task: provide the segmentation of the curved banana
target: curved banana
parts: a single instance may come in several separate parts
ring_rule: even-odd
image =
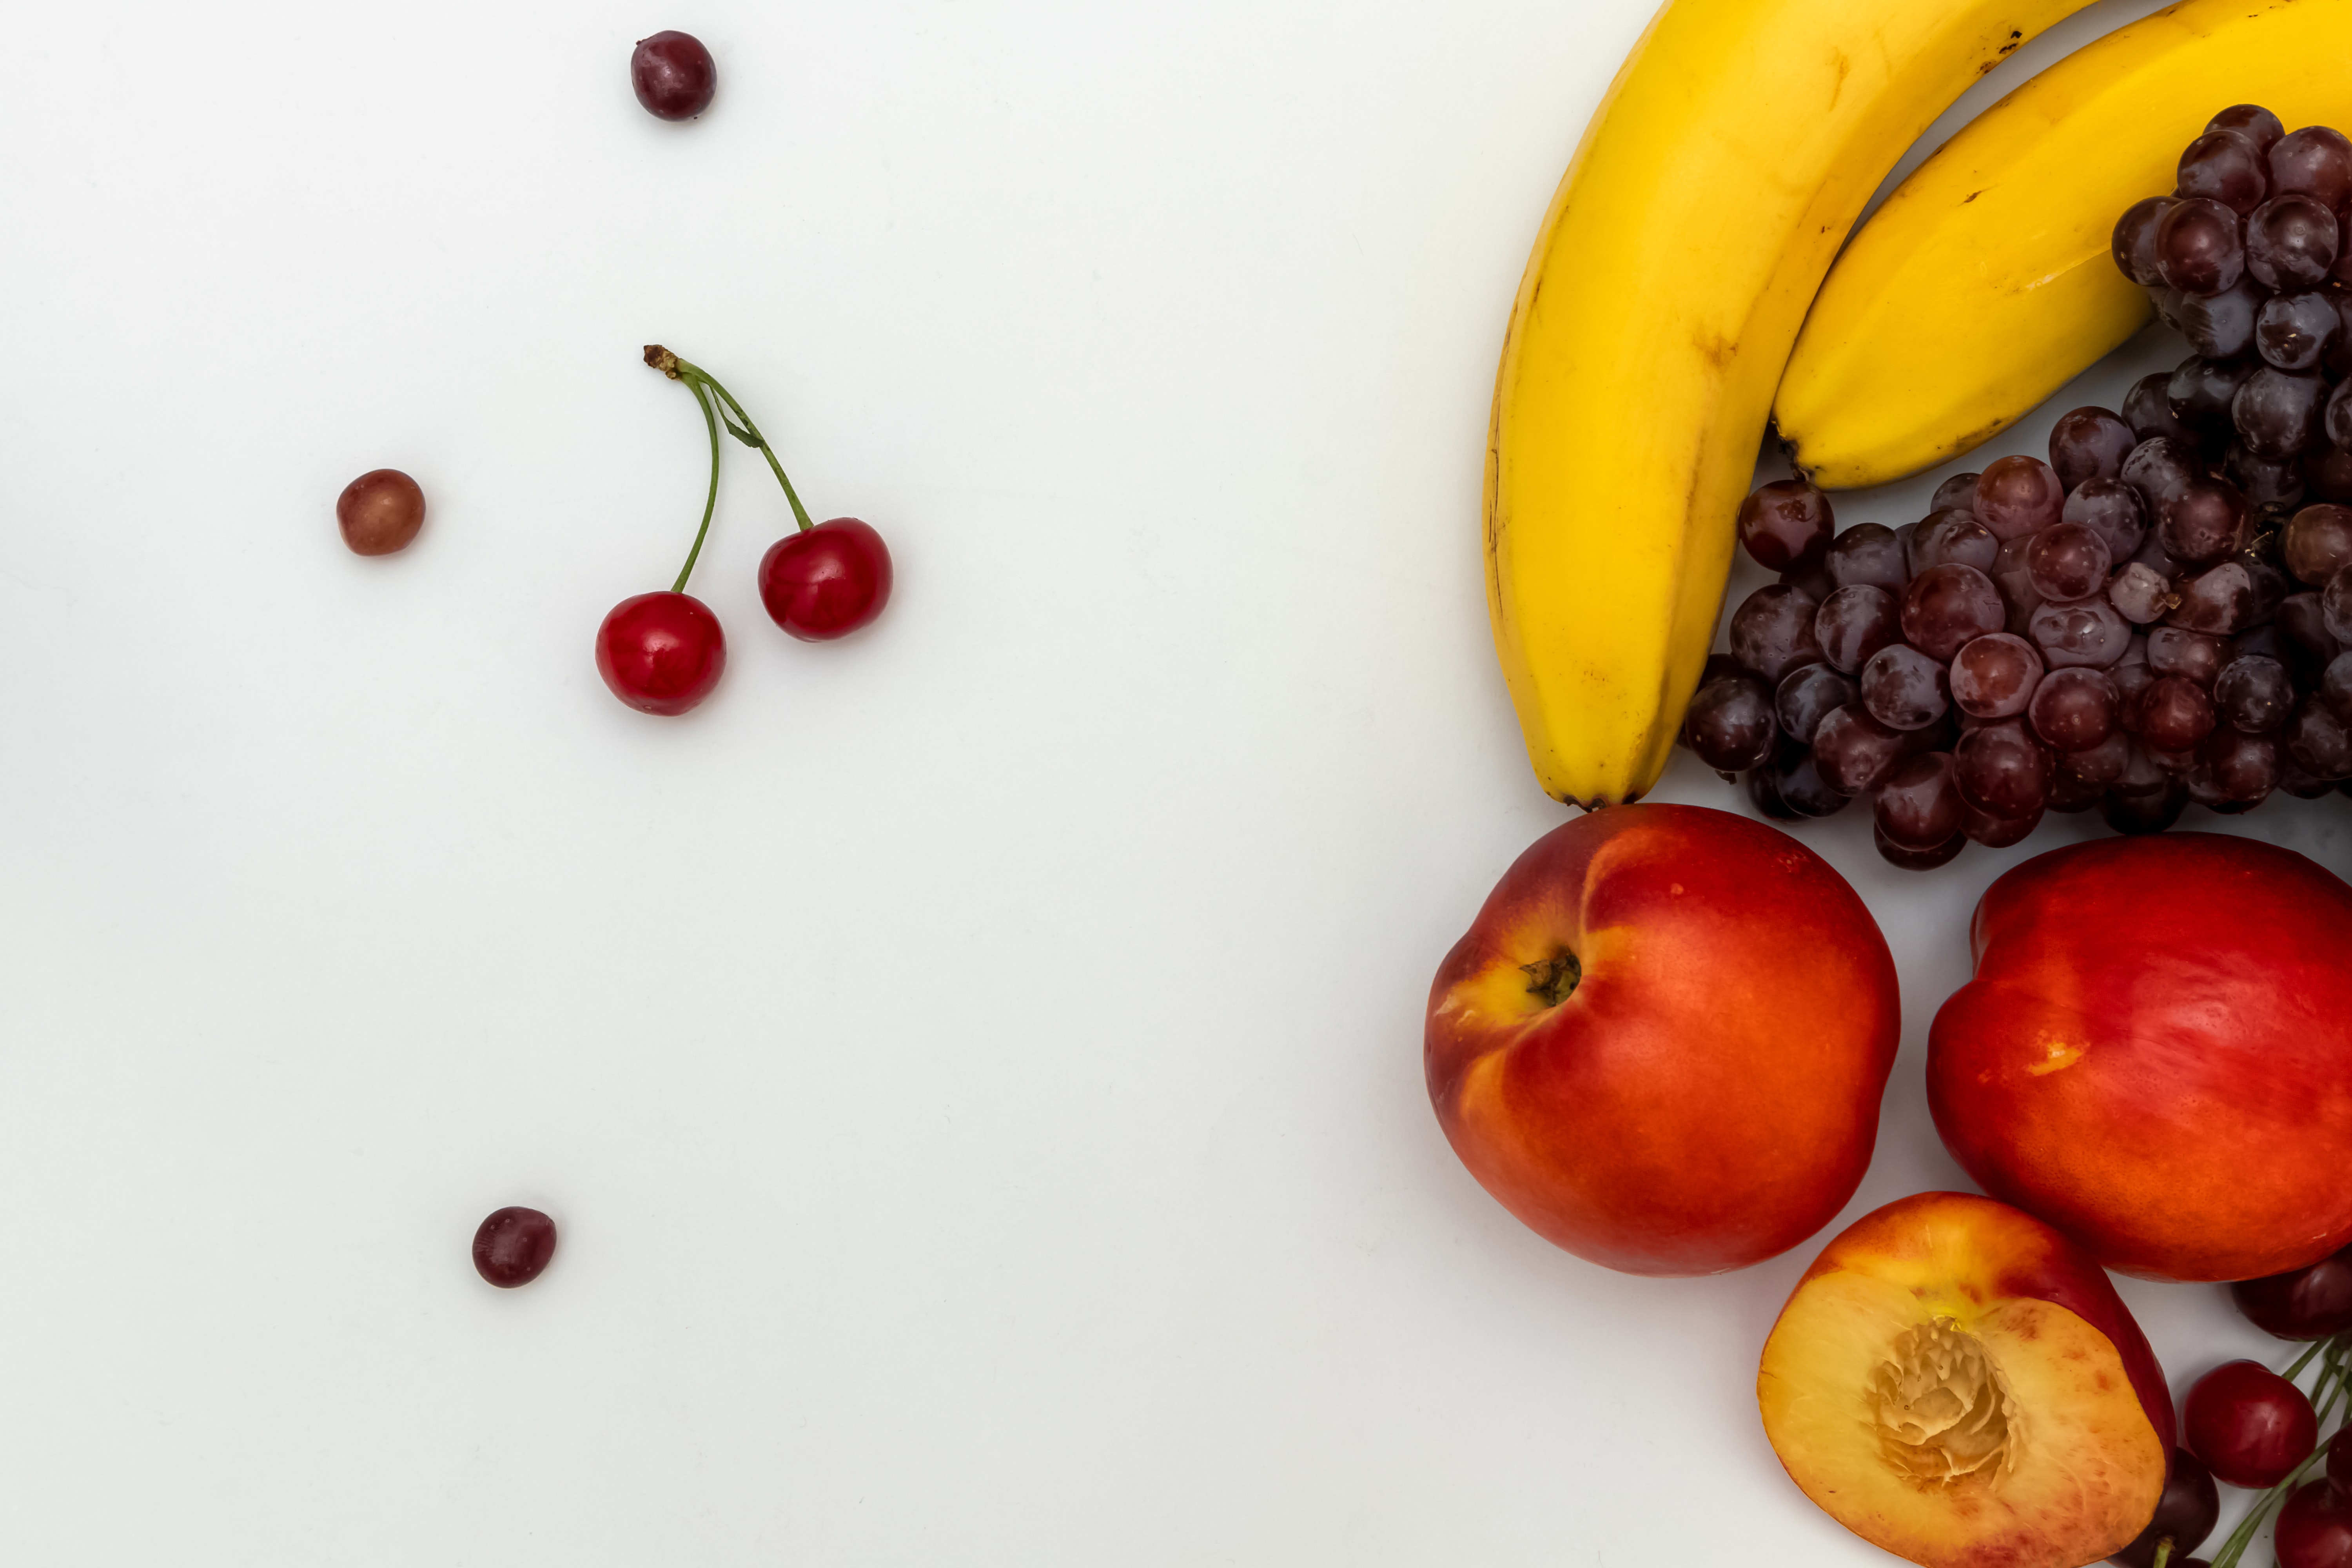
[[[1749,482],[1774,391],[1809,302],[1863,205],[1903,150],[1971,82],[2024,40],[2084,0],[1668,0],[1628,58],[1591,121],[1546,216],[1511,317],[1493,407],[1485,498],[1489,605],[1496,647],[1537,774],[1549,794],[1585,806],[1635,799],[1657,779],[1708,648],[1727,580],[1738,505]]]
[[[2343,0],[2188,0],[2101,38],[2045,70],[1973,121],[1909,175],[1854,237],[1815,299],[1778,391],[1774,420],[1796,463],[1823,487],[1850,488],[1885,482],[1956,458],[2014,422],[2133,333],[2152,314],[2146,292],[2123,277],[2109,256],[2113,224],[2134,201],[2172,191],[2179,154],[2221,107],[2261,102],[2294,126],[2352,121],[2352,5]]]

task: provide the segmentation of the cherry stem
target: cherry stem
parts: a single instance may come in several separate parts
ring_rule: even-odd
[[[719,428],[722,422],[730,435],[761,452],[781,485],[801,531],[815,527],[770,444],[735,397],[705,371],[659,345],[647,345],[643,352],[646,364],[688,386],[702,410],[710,433],[712,469],[709,494],[694,544],[672,591],[682,592],[696,563],[715,508],[720,453]]]
[[[2166,1568],[2170,1558],[2174,1544],[2173,1537],[2168,1536],[2159,1539],[2150,1568]]]

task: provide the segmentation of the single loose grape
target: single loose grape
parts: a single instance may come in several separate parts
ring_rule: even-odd
[[[2248,273],[2264,287],[2277,291],[2307,289],[2325,281],[2336,261],[2341,238],[2336,214],[2308,195],[2292,192],[2264,203],[2249,216],[2244,235]],[[2147,220],[2146,244],[2149,258],[2153,261],[2153,216]]]
[[[2112,233],[2111,251],[2118,269],[2132,281],[2144,286],[2159,284],[2162,280],[2155,243],[2157,226],[2174,200],[2168,196],[2152,196],[2131,205],[2119,218]]]
[[[1965,803],[1991,816],[2010,820],[2037,816],[2047,805],[2054,764],[2050,752],[2030,734],[2022,720],[2010,718],[1985,722],[1962,736],[1954,752],[1954,781]]]
[[[2135,382],[2123,401],[2121,412],[2124,420],[2142,442],[2160,437],[2186,443],[2194,437],[2171,411],[2168,399],[2169,373],[2154,372]]]
[[[2174,312],[2174,326],[2200,356],[2215,359],[2226,359],[2247,355],[2253,350],[2259,310],[2269,293],[2249,277],[2242,275],[2234,283],[2208,296],[2182,296]]]
[[[2052,748],[2065,753],[2087,752],[2102,745],[2120,730],[2121,696],[2112,678],[2104,671],[2075,667],[2050,672],[2038,683],[2026,711],[2034,734]]]
[[[2031,534],[2059,521],[2066,490],[2052,466],[2030,456],[2014,455],[1994,460],[1978,479],[1975,514],[2001,541]]]
[[[1780,683],[1775,699],[1775,710],[1781,733],[1792,742],[1811,746],[1822,720],[1828,712],[1860,700],[1856,681],[1823,662],[1793,668]]]
[[[2139,438],[2117,414],[2101,407],[2086,406],[2068,411],[2054,423],[2048,442],[2050,465],[2069,494],[2088,479],[2095,478],[2115,479],[2124,460]]]
[[[2202,742],[2217,721],[2210,700],[2197,683],[2179,676],[2163,676],[2151,682],[2126,705],[2124,725],[2150,747],[2165,752],[2188,752]]]
[[[1783,584],[1770,584],[1752,592],[1733,615],[1728,635],[1732,657],[1774,686],[1790,668],[1822,658],[1812,628],[1817,605],[1811,596]]]
[[[518,1205],[498,1209],[482,1221],[472,1242],[472,1258],[478,1271],[487,1282],[502,1289],[519,1288],[538,1278],[551,1259],[558,1238],[554,1221],[541,1211]]]
[[[1875,585],[1859,584],[1836,590],[1823,601],[1815,614],[1815,640],[1829,664],[1848,674],[1857,671],[1879,650],[1901,641],[1901,605],[1895,594]]]
[[[1961,647],[1951,661],[1948,680],[1952,701],[1965,713],[1979,719],[2004,718],[2025,710],[2043,676],[2044,664],[2038,651],[2024,639],[2002,631],[1978,637]]]
[[[2293,374],[2267,364],[2256,370],[2237,391],[2231,405],[2233,426],[2250,452],[2261,457],[2279,458],[2294,457],[2323,438],[2324,407],[2330,392],[2325,380],[2316,374]]]
[[[2146,438],[2127,456],[2118,477],[2137,490],[2152,519],[2159,516],[2164,503],[2195,479],[2203,477],[2205,470],[2203,462],[2189,441],[2161,436]]]
[[[1957,563],[1929,567],[1913,579],[1905,591],[1902,620],[1905,636],[1913,646],[1934,660],[1948,661],[1969,639],[2001,629],[2006,614],[1998,588],[1984,572]]]
[[[2297,192],[2307,194],[2331,211],[2342,209],[2352,192],[2352,142],[2338,132],[2324,126],[2307,126],[2286,134],[2269,148],[2266,161],[2271,190],[2276,194]]]
[[[2024,563],[2034,589],[2047,600],[2074,600],[2096,593],[2105,584],[2112,563],[2110,549],[2103,535],[2086,525],[2061,521],[2031,536]]]
[[[2210,296],[2235,285],[2244,269],[2244,255],[2239,213],[2221,201],[2193,197],[2177,202],[2161,216],[2156,227],[2155,249],[2163,283],[2189,296]]]
[[[1774,694],[1752,673],[1719,678],[1700,687],[1686,710],[1683,731],[1684,742],[1708,766],[1725,773],[1737,773],[1767,762],[1774,753],[1779,738]]]
[[[2280,729],[2292,711],[2296,694],[2284,663],[2276,658],[2257,655],[2240,655],[2230,661],[2217,676],[2213,689],[2214,703],[2220,719],[2248,734],[2266,734]]]
[[[2248,136],[2266,153],[2284,135],[2284,126],[2278,117],[2265,108],[2250,104],[2239,104],[2224,109],[2214,116],[2205,127],[2205,131],[2233,130]]]
[[[2315,371],[2342,327],[2335,299],[2327,295],[2309,290],[2302,292],[2279,294],[2264,301],[2256,311],[2252,337],[2256,351],[2267,364],[2286,372]]]
[[[1946,664],[1908,645],[1899,644],[1881,649],[1862,667],[1859,683],[1864,703],[1872,716],[1893,730],[1912,731],[1927,728],[1946,712],[1949,697]]]
[[[2202,564],[2217,561],[2243,547],[2249,515],[2242,493],[2225,480],[2200,478],[2189,480],[2167,501],[2158,505],[2155,536],[2167,553],[2188,564]]]
[[[1848,795],[1857,795],[1875,786],[1912,752],[1910,739],[1916,733],[1895,730],[1880,722],[1858,701],[1824,714],[1814,733],[1812,746],[1816,764],[1828,786]]]
[[[708,108],[716,92],[716,65],[708,48],[691,35],[673,30],[659,32],[637,42],[631,60],[632,87],[642,106],[656,116],[671,121],[696,118]]]
[[[1833,533],[1833,515],[1828,497],[1815,486],[1801,479],[1772,481],[1758,488],[1743,500],[1738,518],[1738,537],[1751,557],[1769,571],[1781,572],[1801,563],[1816,560],[1828,549]]]
[[[2271,176],[2263,149],[2251,138],[2235,131],[2220,130],[2204,132],[2189,143],[2179,161],[2177,195],[2214,199],[2242,215],[2252,211],[2270,195]]]
[[[1908,567],[1914,574],[1943,563],[1955,563],[1990,572],[2001,543],[1983,523],[1969,511],[1954,509],[1937,510],[1922,521],[1912,539],[1908,553]]]
[[[2145,539],[2149,514],[2137,489],[2117,478],[2098,477],[2086,479],[2069,494],[2062,512],[2062,522],[2081,524],[2094,530],[2107,542],[2111,562],[2128,562]]]
[[[1934,752],[1913,757],[1885,781],[1874,798],[1874,816],[1878,831],[1896,846],[1916,850],[1930,850],[1944,845],[1961,834],[1963,802],[1954,776],[1954,760],[1950,752]]]
[[[1825,565],[1835,588],[1867,584],[1899,594],[1908,577],[1906,548],[1895,531],[1880,524],[1863,522],[1836,534],[1828,546]]]

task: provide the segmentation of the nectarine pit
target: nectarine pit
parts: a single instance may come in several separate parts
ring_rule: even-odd
[[[1528,994],[1537,997],[1548,1007],[1558,1006],[1575,990],[1581,978],[1580,962],[1574,953],[1563,948],[1549,959],[1520,966],[1529,977]]]
[[[1982,1342],[1947,1317],[1906,1330],[1895,1342],[1891,1358],[1877,1370],[1871,1396],[1888,1462],[1910,1479],[1926,1482],[1952,1482],[1980,1474],[1992,1480],[2006,1471],[2012,1457],[2010,1436],[2016,1406]]]

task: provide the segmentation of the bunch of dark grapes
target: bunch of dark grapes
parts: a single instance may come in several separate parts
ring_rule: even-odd
[[[1920,521],[1835,530],[1828,497],[1801,479],[1763,485],[1741,507],[1742,544],[1781,581],[1752,593],[1730,618],[1730,655],[1713,658],[1685,721],[1684,742],[1780,819],[1829,816],[1870,796],[1878,848],[1895,865],[1921,869],[1947,863],[1968,843],[2015,844],[2048,812],[2098,810],[2118,832],[2161,832],[2193,801],[2220,813],[2244,812],[2279,788],[2307,799],[2352,785],[2352,141],[2326,127],[2286,132],[2268,110],[2244,105],[2222,111],[2181,156],[2178,193],[2137,203],[2116,226],[2115,257],[2197,351],[2176,369],[2134,384],[2121,411],[2077,408],[2053,427],[2048,461],[2015,455],[1944,481]]]

